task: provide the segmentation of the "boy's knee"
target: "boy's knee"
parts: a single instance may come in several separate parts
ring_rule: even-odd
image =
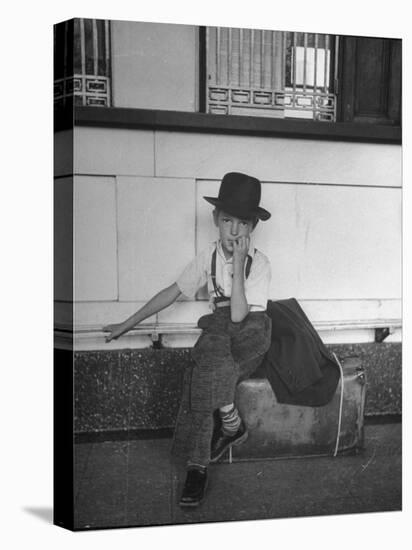
[[[231,352],[230,338],[224,335],[208,334],[206,335],[202,335],[192,350],[191,354],[194,361],[199,365],[209,365],[211,366],[219,364],[223,362],[234,361]]]

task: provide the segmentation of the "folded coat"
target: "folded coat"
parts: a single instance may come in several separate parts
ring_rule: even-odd
[[[340,376],[340,369],[334,357],[324,344],[296,299],[292,298],[287,300],[269,301],[267,307],[267,313],[272,321],[271,345],[265,356],[259,371],[267,377],[270,383],[278,401],[282,403],[311,406],[321,406],[326,404],[333,398]]]

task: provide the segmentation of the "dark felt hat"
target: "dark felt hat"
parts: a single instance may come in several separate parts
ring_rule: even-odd
[[[270,218],[271,214],[266,210],[260,207],[259,204],[261,197],[261,184],[259,180],[255,178],[242,173],[234,172],[226,173],[222,180],[218,198],[204,196],[204,199],[215,206],[231,215],[244,219],[252,219],[257,217],[262,220],[266,220]]]

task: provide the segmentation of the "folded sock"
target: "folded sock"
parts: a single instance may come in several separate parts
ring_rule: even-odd
[[[241,419],[238,412],[237,408],[233,405],[232,409],[228,411],[224,412],[219,410],[220,417],[222,422],[222,430],[224,434],[230,436],[235,434],[238,430],[241,424]]]

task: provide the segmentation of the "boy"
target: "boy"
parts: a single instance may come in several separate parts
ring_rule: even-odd
[[[203,197],[216,208],[213,213],[214,222],[219,231],[219,240],[197,256],[186,268],[175,283],[161,291],[136,313],[119,325],[107,325],[103,330],[110,331],[107,341],[117,338],[143,320],[171,304],[182,294],[190,298],[206,283],[213,313],[199,318],[198,325],[203,331],[192,352],[193,364],[185,372],[182,398],[175,429],[172,453],[187,458],[187,475],[180,501],[182,507],[197,506],[203,498],[208,480],[207,467],[210,462],[216,462],[229,447],[242,443],[247,437],[247,430],[234,404],[235,389],[239,380],[247,377],[255,371],[270,345],[271,331],[271,321],[265,312],[271,275],[269,261],[262,253],[250,246],[250,236],[258,221],[269,219],[270,213],[259,206],[261,191],[260,181],[245,174],[230,172],[223,177],[218,198]],[[214,415],[217,411],[222,425],[214,433]]]

